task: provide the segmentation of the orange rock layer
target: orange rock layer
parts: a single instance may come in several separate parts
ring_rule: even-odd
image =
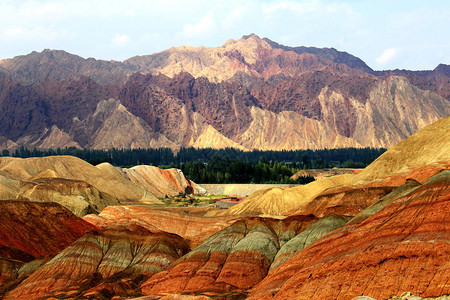
[[[158,230],[176,234],[186,239],[193,248],[199,245],[211,235],[227,227],[240,218],[239,216],[204,217],[192,215],[177,211],[166,209],[157,209],[146,206],[137,205],[131,206],[113,206],[105,208],[99,215],[88,215],[84,217],[85,220],[99,227],[106,227],[111,224],[120,225],[124,226],[125,228],[131,224],[137,224],[146,228],[152,231]]]
[[[95,226],[77,217],[67,209],[56,203],[40,203],[23,201],[5,200],[0,202],[0,246],[6,247],[22,251],[36,258],[45,256],[54,255],[82,236],[88,230],[96,228]]]
[[[248,217],[238,221],[225,229],[213,235],[201,245],[189,253],[165,271],[159,273],[148,280],[142,287],[142,291],[148,295],[181,294],[196,294],[203,293],[209,295],[219,295],[225,293],[243,293],[263,279],[266,275],[280,247],[290,239],[316,222],[317,218],[310,216],[296,216],[281,220],[257,217]]]
[[[327,190],[309,202],[297,209],[286,213],[286,215],[307,214],[313,214],[318,217],[321,218],[328,215],[333,214],[349,216],[354,216],[382,197],[390,193],[396,187],[378,187],[362,188],[342,187],[339,191],[334,190],[328,191]]]
[[[142,227],[131,225],[126,230],[121,227],[111,227],[105,230],[94,230],[87,233],[34,273],[13,290],[6,294],[5,299],[39,299],[52,297],[61,298],[92,299],[109,299],[115,296],[124,297],[141,295],[138,288],[139,284],[144,280],[164,269],[189,250],[188,245],[182,238],[173,234],[163,233],[153,233]]]
[[[399,295],[406,290],[422,297],[438,296],[450,293],[449,275],[450,265],[450,217],[448,213],[450,206],[450,171],[446,170],[441,172],[429,179],[426,183],[407,195],[399,198],[361,223],[347,225],[332,232],[300,252],[269,274],[261,283],[254,287],[250,295],[249,299],[351,299],[356,296],[365,295],[378,299]]]
[[[79,218],[57,203],[40,203],[24,201],[18,201],[2,200],[0,203],[0,297],[9,290],[13,288],[31,273],[33,272],[52,257],[79,238],[88,230],[96,228],[95,226]]]

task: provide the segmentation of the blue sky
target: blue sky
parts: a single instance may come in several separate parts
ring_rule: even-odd
[[[88,58],[123,60],[136,55],[151,54],[178,45],[203,46],[220,46],[230,38],[237,39],[245,34],[254,33],[288,46],[304,46],[331,47],[348,52],[362,59],[373,69],[433,69],[440,63],[450,64],[450,0],[349,0],[345,1],[319,0],[260,0],[218,0],[164,0],[160,1],[148,0],[0,0],[0,60],[45,49],[61,49]]]

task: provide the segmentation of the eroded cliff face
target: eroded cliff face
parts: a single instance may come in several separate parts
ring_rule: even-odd
[[[98,215],[88,215],[83,218],[98,227],[106,228],[110,225],[114,224],[125,227],[134,224],[144,227],[151,231],[162,231],[172,233],[180,236],[188,242],[192,249],[198,246],[215,233],[229,226],[240,218],[237,216],[205,217],[187,214],[182,212],[165,209],[156,209],[152,207],[137,205],[131,206],[111,206],[106,208]]]
[[[27,159],[4,157],[0,159],[0,200],[16,199],[43,202],[56,202],[67,208],[75,214],[81,217],[91,213],[98,214],[108,206],[115,206],[121,204],[138,204],[157,205],[162,203],[158,198],[169,196],[176,196],[183,193],[190,194],[202,194],[207,193],[204,189],[184,176],[180,169],[172,169],[164,170],[152,166],[142,165],[127,169],[117,168],[108,163],[104,163],[94,166],[80,159],[69,156],[50,156],[52,157],[32,158]]]
[[[190,180],[186,178],[181,170],[173,168],[169,169],[160,169],[157,167],[145,165],[140,165],[128,169],[124,168],[121,170],[129,180],[136,183],[145,188],[145,190],[156,197],[160,198],[168,196],[173,197],[183,193],[188,194],[205,194],[206,190]]]
[[[68,132],[78,140],[83,140],[88,143],[82,145],[87,148],[100,149],[122,148],[127,149],[165,147],[175,149],[177,145],[165,137],[152,129],[147,122],[131,113],[117,100],[111,98],[108,100],[102,100],[98,102],[95,112],[84,119],[80,120],[78,117],[74,118]]]
[[[382,82],[371,91],[368,99],[364,106],[360,105],[354,100],[353,103],[356,120],[356,125],[352,137],[363,145],[373,146],[378,145],[388,148],[407,138],[420,129],[450,114],[448,101],[439,96],[428,91],[424,91],[417,88],[410,84],[408,80],[402,77],[390,77],[386,81]]]

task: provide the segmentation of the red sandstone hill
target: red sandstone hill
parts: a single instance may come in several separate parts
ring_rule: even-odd
[[[359,295],[365,295],[379,299],[399,295],[406,290],[422,297],[437,296],[450,294],[450,286],[448,282],[448,272],[450,257],[450,247],[448,243],[450,236],[450,222],[447,212],[450,207],[450,172],[447,170],[435,175],[424,184],[406,195],[397,199],[364,221],[345,226],[332,232],[303,250],[270,273],[261,283],[254,287],[250,295],[249,299],[285,299],[289,298],[304,299],[350,299]]]
[[[0,297],[7,291],[19,283],[47,261],[83,235],[86,231],[97,228],[95,226],[77,217],[68,210],[56,203],[40,203],[24,201],[18,201],[0,200]]]
[[[6,294],[5,299],[39,299],[51,297],[65,298],[69,297],[87,299],[110,299],[114,296],[125,297],[140,295],[136,290],[141,282],[167,267],[188,250],[187,243],[177,235],[160,232],[152,232],[138,226],[130,226],[127,228],[113,227],[103,230],[89,231],[78,240],[65,249],[56,257],[40,268],[13,290]]]
[[[0,147],[12,149],[21,146],[42,148],[73,147],[101,149],[109,148],[200,147],[274,150],[291,149],[312,149],[346,147],[389,147],[411,135],[424,126],[450,114],[448,65],[441,65],[431,72],[394,71],[381,73],[373,71],[357,58],[347,53],[325,48],[288,47],[250,34],[238,40],[230,40],[220,47],[174,47],[159,53],[131,58],[123,62],[116,62],[87,59],[61,51],[49,50],[0,61]]]

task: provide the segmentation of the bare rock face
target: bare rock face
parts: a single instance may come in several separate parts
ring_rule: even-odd
[[[127,169],[127,168],[122,169],[128,179],[142,186],[151,194],[158,198],[166,196],[176,196],[183,193],[190,194],[203,194],[206,192],[199,186],[185,177],[182,171],[174,168],[165,170],[152,166],[142,165]]]
[[[55,203],[41,203],[22,201],[16,201],[2,200],[0,203],[0,296],[4,295],[7,291],[12,289],[19,283],[52,257],[79,238],[87,231],[95,228],[95,226],[77,217],[69,211],[60,205]]]
[[[263,39],[252,33],[237,40],[230,39],[223,46],[214,48],[181,46],[172,48],[157,54],[133,57],[125,61],[125,65],[147,72],[159,72],[169,77],[173,77],[178,74],[184,72],[190,73],[196,78],[205,77],[212,82],[221,82],[231,78],[238,73],[243,73],[252,76],[266,78],[279,74],[290,76],[297,75],[307,71],[320,70],[331,67],[343,70],[352,70],[348,65],[335,63],[316,55],[308,53],[298,53],[272,47],[270,40]]]
[[[288,212],[296,209],[308,203],[325,190],[332,187],[349,184],[355,175],[348,174],[344,175],[335,176],[315,181],[305,185],[283,188],[273,188],[254,192],[244,201],[227,210],[225,213],[229,215],[242,214],[254,214],[259,215],[263,214],[272,215],[283,215]]]
[[[51,50],[47,49],[39,53],[34,51],[28,55],[21,56],[17,56],[12,59],[2,60],[0,66],[9,72],[17,80],[27,85],[34,84],[44,81],[65,81],[74,78],[79,78],[82,76],[88,76],[102,84],[122,83],[132,71],[122,68],[119,62],[98,60],[91,58],[87,59],[59,50]]]
[[[112,224],[123,226],[127,227],[130,223],[142,226],[152,231],[158,230],[179,235],[189,242],[191,248],[195,248],[202,243],[213,234],[227,227],[240,218],[240,216],[205,217],[187,214],[182,212],[166,209],[158,209],[147,206],[136,205],[130,206],[111,206],[106,208],[98,215],[88,215],[84,217],[85,220],[99,227],[105,228]]]
[[[251,111],[252,121],[247,129],[238,139],[239,143],[249,149],[271,150],[272,149],[290,149],[294,150],[303,149],[314,149],[333,148],[337,145],[344,147],[361,147],[361,144],[353,139],[343,135],[336,131],[336,128],[320,120],[315,120],[304,116],[297,112],[289,111],[284,111],[277,113],[262,109],[252,106]]]
[[[89,231],[25,280],[19,286],[7,293],[4,299],[38,299],[52,297],[67,297],[96,299],[103,298],[139,296],[139,291],[135,291],[143,280],[164,269],[188,250],[188,244],[181,238],[173,234],[158,232],[151,232],[141,227],[131,225],[127,229],[116,227],[103,230],[97,230]]]
[[[100,191],[84,181],[59,178],[42,178],[32,181],[24,182],[21,187],[21,191],[18,198],[23,199],[28,199],[32,201],[47,202],[49,201],[58,203],[72,211],[77,216],[82,217],[91,213],[100,213],[106,206],[119,204],[118,199],[106,193]]]
[[[349,299],[362,294],[378,299],[398,295],[407,290],[422,297],[434,297],[450,293],[449,287],[446,283],[448,276],[448,263],[450,259],[450,248],[448,244],[450,228],[447,211],[450,207],[449,194],[450,172],[445,170],[432,177],[423,185],[404,196],[399,198],[361,223],[347,225],[329,234],[303,250],[270,273],[262,282],[253,288],[250,299],[284,299],[288,298],[305,299]],[[411,270],[419,270],[412,274]]]
[[[69,211],[58,204],[54,203],[41,203],[21,201],[4,200],[0,202],[0,207],[2,211],[0,215],[1,220],[0,225],[1,230],[0,237],[0,241],[1,245],[12,249],[16,249],[29,254],[35,258],[56,254],[78,238],[86,231],[95,228],[95,226],[77,217]]]
[[[450,139],[450,117],[446,117],[430,125],[425,127],[415,134],[391,148],[383,154],[355,177],[356,182],[366,183],[378,179],[378,184],[393,185],[401,179],[409,178],[413,178],[422,183],[438,170],[444,168],[450,162],[450,145],[448,142]]]
[[[327,190],[320,194],[309,202],[302,205],[295,210],[286,213],[286,215],[307,214],[313,214],[318,217],[321,218],[328,215],[335,214],[343,216],[348,216],[352,217],[362,211],[382,197],[388,194],[397,187],[375,187],[365,188],[343,187],[340,190],[336,191],[332,189],[328,192]]]
[[[310,227],[303,231],[298,234],[283,245],[282,246],[277,253],[270,267],[269,272],[275,269],[297,253],[316,241],[329,232],[333,230],[343,226],[347,223],[347,219],[340,216],[334,215],[329,215],[319,220]]]
[[[161,147],[176,148],[176,145],[164,136],[154,131],[145,121],[129,112],[118,100],[112,98],[108,100],[102,100],[98,102],[95,112],[84,119],[74,118],[69,131],[77,140],[84,140],[88,142],[83,146],[87,148],[98,149],[125,148],[125,149]]]
[[[269,268],[282,244],[300,232],[312,225],[317,219],[312,216],[299,216],[281,220],[253,217],[241,219],[225,229],[214,234],[199,246],[190,252],[165,271],[158,274],[149,279],[142,287],[142,291],[147,295],[176,294],[198,294],[202,293],[219,295],[225,293],[243,293],[249,288],[253,286],[265,277]]]
[[[16,197],[19,195],[20,191],[20,181],[15,178],[10,176],[8,173],[0,171],[0,199],[4,199],[4,200],[17,198]]]
[[[447,65],[440,65],[433,71],[407,71],[375,72],[356,57],[336,50],[301,47],[286,47],[252,34],[237,40],[230,40],[220,47],[175,47],[156,54],[133,57],[121,63],[82,58],[59,50],[49,50],[0,61],[0,149],[14,149],[21,146],[32,148],[73,147],[101,149],[111,148],[168,147],[174,149],[182,147],[199,147],[274,150],[313,149],[349,147],[390,147],[427,125],[450,114],[449,95],[450,77]]]
[[[362,210],[389,192],[392,187],[397,187],[405,183],[406,179],[413,179],[423,184],[430,177],[440,170],[449,168],[450,152],[448,140],[450,140],[450,116],[425,127],[415,134],[388,150],[370,165],[357,174],[349,174],[320,179],[306,185],[292,188],[278,189],[270,189],[253,193],[243,202],[229,209],[226,214],[262,214],[283,215],[292,210],[299,209],[298,213],[313,213],[319,216],[330,213],[355,215]],[[348,201],[345,195],[347,193],[357,196],[352,201]]]
[[[52,177],[83,181],[96,188],[97,190],[110,195],[116,200],[112,204],[117,203],[117,198],[122,201],[152,203],[160,203],[156,198],[148,193],[140,186],[126,179],[117,172],[108,172],[101,170],[78,158],[69,156],[50,156],[52,157],[32,158],[25,159],[5,157],[0,158],[0,169],[14,178],[24,181],[28,181],[41,172],[46,172],[53,173]]]
[[[35,139],[30,141],[28,144],[29,147],[33,147],[41,149],[52,149],[68,147],[74,147],[80,149],[82,148],[78,143],[74,141],[70,135],[65,132],[61,130],[54,124],[50,129],[45,128],[41,135]],[[20,143],[22,142],[19,138],[18,142]]]

